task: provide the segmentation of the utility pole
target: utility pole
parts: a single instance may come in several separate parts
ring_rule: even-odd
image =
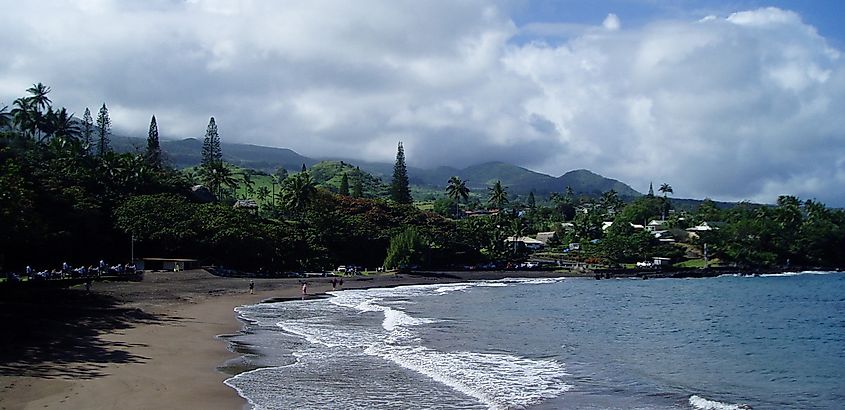
[[[708,267],[708,260],[707,245],[705,242],[703,247],[704,253],[704,269],[707,269]]]
[[[130,259],[130,263],[134,265],[134,232],[131,236]]]

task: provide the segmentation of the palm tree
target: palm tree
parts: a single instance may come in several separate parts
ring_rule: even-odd
[[[234,177],[231,171],[223,162],[216,161],[200,169],[200,177],[203,182],[209,189],[213,193],[218,197],[218,199],[222,197],[225,187],[233,188],[237,186],[237,181]]]
[[[466,181],[461,180],[458,176],[452,176],[448,182],[446,192],[449,198],[456,202],[456,219],[459,214],[459,206],[460,200],[467,201],[470,190],[466,186]]]
[[[53,115],[48,117],[48,121],[50,124],[51,134],[55,137],[61,138],[78,139],[80,135],[80,129],[72,114],[68,114],[66,108],[63,107]]]
[[[662,216],[662,220],[665,220],[666,209],[668,206],[667,197],[667,193],[673,193],[673,189],[672,188],[669,184],[665,183],[663,183],[658,190],[658,191],[663,193],[664,201],[663,211]]]
[[[26,90],[29,93],[33,95],[29,98],[33,101],[33,106],[36,110],[40,112],[45,109],[51,106],[52,101],[46,96],[51,92],[51,88],[46,86],[39,82]]]
[[[507,193],[504,187],[502,186],[501,181],[497,180],[493,186],[488,188],[489,194],[488,204],[496,209],[500,209],[509,202]]]
[[[516,255],[518,242],[520,237],[524,236],[525,232],[525,227],[520,218],[516,216],[511,222],[509,228],[510,232],[514,239],[513,244],[514,247],[512,252]]]
[[[3,106],[0,110],[0,128],[2,128],[8,126],[12,124],[12,115],[11,113],[6,110],[8,110],[8,106]]]
[[[261,186],[257,189],[256,194],[257,198],[258,197],[259,201],[266,203],[267,198],[271,195],[270,189],[269,189],[265,186]]]
[[[315,185],[308,172],[307,171],[299,173],[292,177],[287,178],[284,182],[284,186],[281,193],[282,205],[289,210],[297,214],[301,214],[310,204],[316,190]]]
[[[31,99],[23,97],[16,99],[13,103],[14,108],[11,111],[14,125],[18,127],[26,136],[34,136],[38,126],[38,117],[39,117]]]
[[[242,175],[242,180],[243,184],[245,187],[247,196],[250,197],[255,194],[254,188],[255,182],[252,180],[251,175],[249,172],[244,171],[241,175]]]

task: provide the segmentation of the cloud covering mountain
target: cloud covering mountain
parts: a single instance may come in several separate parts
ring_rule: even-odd
[[[513,2],[291,1],[86,1],[68,2],[8,2],[0,19],[0,35],[9,40],[0,44],[0,106],[8,104],[38,80],[53,87],[53,100],[77,113],[108,103],[114,127],[142,136],[153,113],[165,137],[202,137],[209,116],[215,116],[224,140],[290,148],[313,157],[348,157],[390,162],[398,140],[404,141],[408,162],[415,166],[463,166],[490,161],[505,161],[554,175],[582,167],[625,181],[643,192],[650,181],[671,183],[677,196],[772,202],[779,193],[811,197],[845,207],[845,66],[841,52],[796,13],[774,7],[692,18],[654,20],[628,28],[623,16],[611,15],[592,24],[571,21],[515,23]]]

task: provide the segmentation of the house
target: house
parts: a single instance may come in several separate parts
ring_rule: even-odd
[[[555,231],[552,231],[548,232],[538,232],[536,236],[537,240],[542,242],[545,246],[550,241],[556,237],[556,233]]]
[[[671,259],[670,258],[662,257],[655,257],[651,258],[653,259],[652,265],[655,266],[666,266],[670,265],[671,261]]]
[[[672,243],[676,241],[673,234],[670,231],[666,230],[661,230],[659,231],[652,231],[653,236],[661,242]]]
[[[498,209],[494,209],[490,210],[468,210],[464,211],[464,216],[467,217],[472,217],[493,216],[498,215],[499,211]]]
[[[570,222],[564,222],[560,224],[562,225],[561,226],[564,231],[574,230],[575,228],[575,227],[574,223]]]
[[[603,222],[602,223],[602,228],[601,226],[602,231],[606,231],[608,229],[613,225],[613,221],[605,221]]]
[[[527,249],[532,250],[537,250],[541,249],[546,245],[543,242],[533,238],[525,236],[517,237],[511,236],[505,239],[506,243],[512,244],[516,242],[522,243]]]
[[[693,227],[687,228],[686,230],[690,232],[705,232],[719,229],[718,225],[719,223],[708,222],[706,221],[698,225]]]
[[[667,224],[667,220],[652,220],[647,223],[649,224],[645,225],[645,230],[652,232],[664,229],[663,227]]]
[[[576,242],[575,242],[569,244],[568,248],[573,251],[576,250],[580,250],[580,243]]]
[[[135,261],[136,270],[141,271],[145,270],[150,271],[179,271],[187,269],[196,269],[200,267],[199,261],[195,259],[175,258],[142,258]]]

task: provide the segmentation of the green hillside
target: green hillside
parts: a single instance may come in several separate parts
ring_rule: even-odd
[[[503,162],[488,162],[461,169],[444,166],[428,169],[409,167],[408,174],[415,198],[426,198],[439,197],[443,192],[450,177],[457,176],[464,180],[473,192],[483,196],[487,188],[499,179],[511,195],[523,196],[532,191],[541,198],[555,192],[561,193],[571,186],[577,195],[597,196],[613,188],[625,199],[642,195],[622,182],[604,177],[586,170],[571,171],[557,178]],[[393,172],[393,164],[358,160],[315,159],[303,156],[289,149],[223,142],[222,147],[224,160],[238,167],[270,173],[281,167],[293,172],[298,172],[303,164],[310,168],[317,182],[336,192],[343,173],[347,173],[351,184],[355,176],[362,176],[365,194],[372,197],[383,196],[387,191],[387,185]],[[179,140],[162,140],[162,148],[171,164],[179,169],[198,165],[200,161],[202,141],[194,138]],[[135,152],[144,150],[146,139],[114,136],[112,142],[114,149],[121,152]]]

